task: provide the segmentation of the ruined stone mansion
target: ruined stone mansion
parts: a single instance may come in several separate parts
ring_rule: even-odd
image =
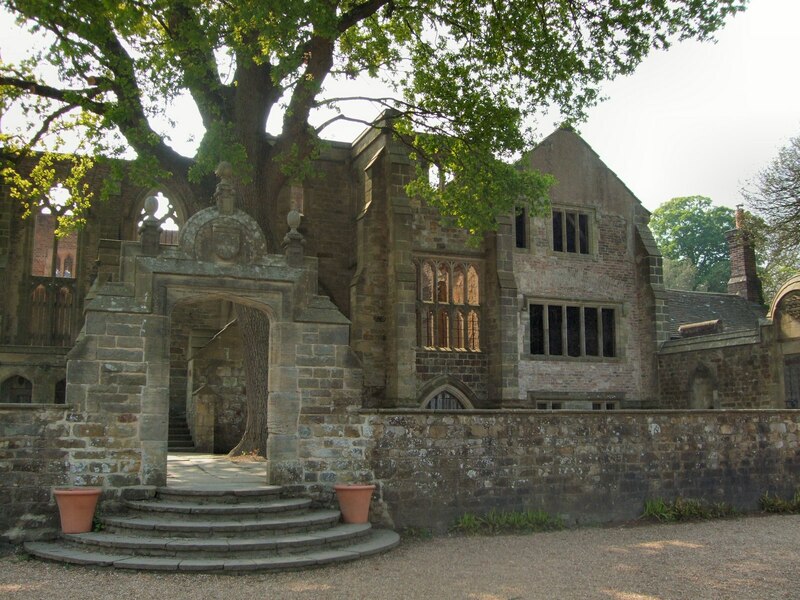
[[[674,291],[663,286],[660,255],[648,227],[649,212],[576,133],[562,128],[545,139],[524,160],[524,165],[556,176],[548,215],[509,214],[476,247],[463,232],[443,225],[435,212],[404,192],[415,171],[405,149],[381,129],[370,129],[352,144],[331,143],[316,161],[316,177],[282,191],[279,213],[291,215],[283,254],[269,254],[259,225],[236,207],[230,180],[224,175],[215,200],[186,198],[167,181],[152,190],[123,184],[116,197],[91,207],[88,227],[63,239],[53,237],[54,215],[42,213],[23,221],[5,186],[0,217],[0,273],[5,284],[0,323],[0,467],[9,508],[0,520],[0,534],[13,540],[38,535],[52,525],[50,487],[67,483],[103,485],[110,500],[121,487],[165,484],[170,422],[186,421],[196,450],[226,454],[239,441],[244,423],[243,357],[233,307],[240,302],[262,310],[270,320],[267,481],[303,488],[324,503],[335,481],[371,480],[378,484],[376,515],[397,525],[444,526],[460,513],[494,508],[543,508],[580,522],[634,516],[646,497],[687,495],[752,507],[762,492],[789,493],[800,484],[798,437],[800,386],[800,278],[792,279],[763,307],[751,247],[741,229],[728,233],[733,271],[728,294]],[[102,185],[104,171],[93,171],[91,185]]]

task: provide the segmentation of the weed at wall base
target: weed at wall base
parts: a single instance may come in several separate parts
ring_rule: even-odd
[[[692,520],[702,520],[738,516],[741,512],[726,503],[708,503],[704,501],[679,497],[675,501],[669,502],[661,498],[649,499],[645,501],[642,518],[666,522],[672,522]]]
[[[759,500],[759,504],[761,511],[769,513],[800,513],[800,489],[798,489],[790,500],[783,499],[777,496],[771,495],[767,491]]]
[[[497,535],[507,533],[529,533],[564,529],[563,519],[559,516],[552,516],[545,512],[540,510],[512,511],[498,511],[494,509],[482,517],[468,512],[458,519],[452,529],[453,531],[470,535]]]

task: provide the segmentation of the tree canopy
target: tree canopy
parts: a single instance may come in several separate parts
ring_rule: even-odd
[[[446,180],[461,183],[442,188],[430,185],[423,171],[414,188],[461,226],[475,232],[492,227],[496,214],[509,213],[522,196],[534,205],[540,202],[550,180],[514,169],[503,162],[531,146],[530,118],[546,108],[557,108],[567,120],[579,120],[599,96],[600,82],[632,71],[650,50],[684,38],[706,39],[723,24],[726,17],[744,8],[746,0],[640,0],[632,3],[615,0],[414,0],[244,0],[236,3],[223,0],[0,0],[0,5],[40,38],[43,45],[18,62],[0,64],[0,110],[29,117],[25,125],[4,131],[5,150],[21,154],[34,148],[61,149],[65,130],[78,129],[83,151],[111,156],[132,148],[136,156],[135,171],[145,178],[176,178],[204,199],[210,195],[211,172],[222,157],[233,162],[244,182],[244,206],[265,228],[270,221],[270,206],[283,184],[309,176],[311,160],[327,127],[338,120],[364,121],[354,97],[339,97],[325,87],[334,80],[366,75],[391,84],[394,94],[369,99],[371,103],[394,111],[388,124],[420,159],[436,164]],[[204,125],[197,154],[186,158],[171,148],[169,132],[157,127],[153,119],[181,94],[191,96]],[[280,120],[278,136],[266,136],[267,120]]]
[[[4,175],[17,187],[20,201],[39,202],[19,186],[18,160],[35,149],[68,150],[66,132],[77,131],[82,153],[111,156],[132,150],[136,158],[127,171],[150,185],[166,179],[192,203],[190,213],[206,206],[213,192],[213,170],[221,159],[231,161],[239,176],[240,207],[256,219],[265,232],[270,250],[275,253],[279,234],[270,224],[286,222],[277,212],[277,196],[284,186],[313,175],[313,160],[329,125],[344,120],[370,126],[363,112],[364,95],[342,97],[331,83],[361,76],[383,81],[392,92],[367,98],[371,104],[389,111],[380,127],[391,130],[421,166],[408,192],[420,195],[456,225],[476,234],[494,227],[496,215],[509,214],[523,201],[535,212],[544,206],[551,177],[515,168],[508,162],[529,148],[534,140],[530,119],[547,109],[558,109],[566,120],[580,120],[589,106],[598,101],[602,81],[631,72],[651,50],[685,38],[707,39],[734,13],[744,8],[744,0],[281,0],[0,0],[1,7],[42,40],[23,60],[0,64],[0,113],[27,118],[21,126],[3,132]],[[265,375],[268,322],[258,310],[236,307],[245,348],[248,410],[245,435],[234,452],[265,451],[266,425],[258,391]],[[155,117],[164,114],[170,103],[183,96],[192,98],[202,121],[198,151],[193,157],[182,156],[171,144],[169,127],[160,128]],[[447,185],[432,185],[425,166],[433,164]],[[53,170],[43,169],[35,189],[45,189]],[[13,37],[3,36],[0,52],[4,57]],[[277,134],[267,135],[267,122],[277,123]]]
[[[787,145],[780,150],[776,158],[755,179],[750,189],[743,190],[748,204],[755,213],[747,223],[755,237],[760,260],[760,273],[766,297],[771,297],[783,282],[800,271],[800,136],[791,139]]]
[[[690,290],[721,292],[727,291],[727,282],[730,277],[730,259],[725,233],[734,228],[734,210],[727,207],[713,206],[711,199],[701,196],[672,198],[661,205],[651,214],[650,227],[664,257],[672,262],[665,272],[665,285],[683,288],[686,284],[686,272],[692,273],[686,263],[694,268]],[[682,269],[674,263],[683,263]]]

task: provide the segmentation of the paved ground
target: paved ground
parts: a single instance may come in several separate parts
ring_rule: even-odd
[[[262,460],[255,460],[244,457],[232,461],[221,455],[189,453],[172,453],[168,455],[167,472],[167,487],[178,487],[190,485],[216,486],[224,486],[228,484],[243,485],[264,485],[266,481],[266,462]]]
[[[800,515],[760,517],[686,524],[611,528],[591,528],[525,536],[477,537],[440,537],[429,540],[407,540],[392,553],[353,563],[293,573],[241,575],[201,575],[129,573],[48,563],[11,556],[0,558],[0,600],[121,598],[127,600],[162,598],[169,600],[241,599],[296,600],[380,599],[471,600],[683,600],[800,600]],[[215,465],[197,456],[170,463],[171,481],[211,475],[227,485],[239,480],[232,473],[261,478],[264,463],[247,463],[243,466]]]

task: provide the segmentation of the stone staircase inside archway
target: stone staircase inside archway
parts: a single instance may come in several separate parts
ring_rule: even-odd
[[[170,414],[168,425],[168,452],[197,452],[187,421],[185,414]]]
[[[214,572],[294,569],[352,560],[389,550],[399,543],[399,534],[389,530],[373,529],[370,524],[342,524],[338,510],[311,509],[311,499],[285,496],[278,486],[232,487],[196,486],[176,488],[159,488],[152,499],[125,502],[128,511],[124,514],[98,517],[99,532],[63,535],[60,539],[48,542],[30,542],[24,545],[27,552],[39,558],[69,563],[112,567],[122,569]]]

